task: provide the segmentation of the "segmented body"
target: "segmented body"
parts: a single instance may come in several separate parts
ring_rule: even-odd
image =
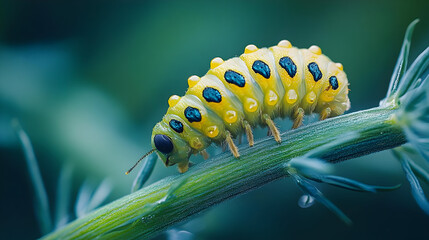
[[[186,172],[190,155],[203,151],[213,142],[219,144],[226,141],[234,155],[238,157],[238,151],[231,139],[246,132],[250,144],[253,145],[253,137],[251,129],[258,125],[268,125],[276,140],[281,141],[277,128],[273,124],[272,119],[278,117],[291,117],[294,121],[294,127],[298,127],[301,123],[304,114],[319,113],[322,119],[339,115],[348,109],[350,105],[348,97],[348,81],[341,64],[332,62],[329,58],[323,55],[319,47],[313,46],[308,49],[299,49],[292,46],[289,41],[283,40],[276,46],[259,49],[253,45],[247,46],[244,53],[240,56],[225,61],[220,58],[214,58],[211,62],[209,71],[203,77],[191,76],[188,80],[189,87],[184,97],[173,95],[168,99],[169,107],[162,121],[155,126],[152,136],[152,145],[158,154],[168,167],[177,163],[181,172]]]

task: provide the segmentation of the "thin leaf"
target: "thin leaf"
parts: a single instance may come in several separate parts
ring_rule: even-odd
[[[404,95],[414,83],[416,81],[420,78],[421,74],[426,70],[429,65],[429,47],[428,47],[415,59],[413,63],[407,71],[402,77],[397,90],[398,97],[400,97]]]
[[[398,111],[396,115],[399,125],[402,127],[407,139],[411,144],[424,159],[429,162],[429,127],[428,129],[429,121],[429,74],[418,86],[418,87],[407,92],[404,96],[400,98],[401,105],[400,111]],[[429,57],[429,50],[428,55]]]
[[[406,135],[408,140],[416,149],[419,153],[425,160],[429,162],[429,141],[428,143],[429,137],[429,132],[425,131],[416,131],[412,127],[405,126],[404,129],[403,129]]]
[[[411,168],[409,162],[411,161],[399,150],[394,148],[393,153],[397,159],[398,158],[401,163],[403,169],[407,179],[410,184],[412,194],[414,198],[419,206],[425,213],[429,215],[429,203],[424,194],[423,189],[422,189],[418,180]]]
[[[303,178],[296,174],[292,174],[292,176],[295,181],[304,193],[309,195],[316,199],[317,201],[321,203],[335,214],[343,221],[348,225],[352,225],[352,221],[337,207],[321,193],[318,189]]]
[[[424,80],[419,79],[415,82],[413,84],[406,94],[400,98],[401,105],[405,107],[401,107],[403,108],[405,112],[416,112],[413,114],[420,115],[422,114],[422,112],[416,110],[422,110],[427,107],[428,104],[427,97],[429,89],[429,75],[425,76]]]
[[[425,80],[422,80],[422,78],[420,78],[413,82],[413,83],[410,87],[410,89],[415,89],[422,85],[423,81],[424,83],[426,79],[427,81],[427,78],[429,75],[425,77]]]
[[[325,174],[331,171],[331,165],[320,159],[310,158],[306,158],[303,157],[299,158],[295,158],[286,164],[286,169],[291,172],[295,172],[302,176],[306,178],[317,182],[324,183],[343,188],[355,191],[367,192],[371,192],[384,191],[394,190],[400,187],[400,185],[390,186],[387,187],[383,186],[379,186],[369,185],[350,179],[343,177],[332,175]]]
[[[70,214],[69,214],[71,194],[72,174],[72,167],[69,165],[64,165],[61,170],[60,175],[58,181],[56,196],[55,224],[55,228],[58,229],[65,225],[70,219]]]
[[[146,160],[140,170],[137,176],[134,180],[132,187],[131,192],[134,192],[142,188],[146,182],[149,178],[154,168],[158,158],[157,155],[158,154],[150,154],[152,155],[148,156]]]
[[[86,211],[89,212],[93,210],[102,204],[106,199],[110,193],[112,189],[110,182],[106,179],[100,183],[98,187],[95,191],[90,200],[86,208]]]
[[[78,219],[79,218],[85,215],[99,206],[107,197],[111,191],[111,186],[108,180],[103,180],[94,192],[94,187],[87,179],[82,185],[79,190],[76,202],[75,209],[75,213]]]
[[[410,161],[408,162],[413,172],[427,184],[429,185],[429,172],[424,169],[418,165],[413,161],[410,158]]]
[[[90,184],[88,180],[86,180],[81,186],[78,193],[76,202],[75,207],[75,214],[77,218],[79,218],[83,216],[87,213],[87,207],[90,201],[93,190],[94,190],[92,185]]]
[[[416,25],[419,21],[419,19],[416,19],[408,26],[405,35],[398,59],[393,72],[388,90],[386,97],[387,100],[396,90],[399,82],[401,78],[404,74],[407,69],[407,65],[412,36],[414,29]]]
[[[41,175],[33,148],[29,137],[15,118],[12,122],[14,128],[21,143],[24,153],[27,164],[27,169],[29,173],[31,181],[35,195],[35,203],[36,215],[38,219],[39,226],[42,234],[48,234],[52,229],[52,223],[48,199],[46,191]]]
[[[402,104],[404,105],[403,109],[408,113],[414,113],[417,117],[420,113],[419,108],[424,108],[424,106],[423,101],[426,100],[427,96],[425,91],[421,91],[421,89],[415,89],[413,90],[412,90],[401,99]]]
[[[371,192],[375,193],[381,191],[389,191],[398,189],[401,185],[400,184],[393,186],[379,186],[369,185],[350,179],[343,177],[332,175],[318,175],[314,176],[305,176],[309,179],[319,182],[329,184],[334,186],[343,188],[354,191],[367,192]]]

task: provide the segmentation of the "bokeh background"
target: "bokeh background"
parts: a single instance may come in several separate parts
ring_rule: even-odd
[[[141,155],[150,149],[150,136],[153,125],[161,119],[167,108],[167,98],[173,94],[183,95],[187,87],[186,79],[193,74],[204,75],[212,58],[218,56],[225,59],[240,55],[246,45],[271,46],[283,39],[288,39],[296,46],[304,48],[316,43],[333,60],[343,63],[350,82],[352,111],[373,107],[384,97],[407,25],[416,18],[420,18],[412,41],[411,58],[415,58],[429,43],[429,2],[416,0],[352,1],[146,1],[1,1],[0,6],[0,230],[2,239],[33,239],[41,236],[34,213],[33,194],[22,150],[10,122],[17,117],[32,140],[53,210],[59,173],[64,166],[72,167],[73,202],[79,188],[85,180],[97,184],[106,178],[111,183],[112,191],[109,202],[129,193],[135,173],[128,177],[124,173]],[[418,208],[412,197],[399,165],[388,152],[382,152],[336,165],[337,174],[370,183],[390,185],[402,183],[401,189],[393,192],[377,194],[357,193],[325,186],[320,186],[326,196],[339,206],[354,222],[354,226],[348,227],[319,203],[305,210],[298,207],[297,202],[302,193],[289,178],[276,181],[254,191],[223,203],[205,212],[178,228],[192,232],[197,239],[380,239],[416,238],[420,236],[429,236],[428,217]],[[165,176],[178,173],[175,169],[158,164],[148,182],[153,182]],[[289,120],[277,120],[283,131],[288,131]],[[165,240],[165,234],[156,238]],[[262,138],[266,130],[260,130]],[[211,149],[213,155],[219,150]]]

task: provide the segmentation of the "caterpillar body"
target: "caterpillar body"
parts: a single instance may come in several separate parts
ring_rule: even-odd
[[[157,153],[167,167],[178,164],[179,172],[186,172],[188,168],[190,155],[197,153],[207,156],[205,149],[212,143],[221,144],[225,141],[235,158],[239,157],[238,150],[232,139],[245,133],[250,146],[254,145],[252,128],[258,125],[267,126],[277,142],[281,142],[280,133],[271,119],[278,117],[289,117],[294,121],[293,129],[301,125],[304,114],[319,113],[321,120],[342,114],[351,107],[348,95],[348,80],[341,64],[332,62],[327,56],[323,55],[321,49],[317,46],[312,46],[307,49],[294,48],[288,40],[282,40],[276,46],[258,49],[255,45],[248,45],[242,55],[225,61],[218,57],[213,59],[210,64],[210,69],[203,77],[193,76],[189,77],[188,82],[189,87],[184,97],[175,95],[171,96],[168,101],[169,107],[161,122],[157,123],[153,130],[151,141],[153,150]]]

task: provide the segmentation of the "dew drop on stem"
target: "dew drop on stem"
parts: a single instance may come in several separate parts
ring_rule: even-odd
[[[315,200],[312,196],[308,195],[304,194],[306,195],[302,195],[298,201],[298,203],[299,207],[303,208],[307,208],[312,206],[315,202]]]

